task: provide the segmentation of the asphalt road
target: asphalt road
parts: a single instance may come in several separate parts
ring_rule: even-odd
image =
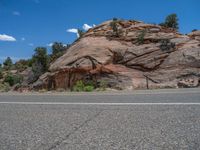
[[[18,94],[14,93],[0,94],[0,150],[97,150],[130,150],[135,149],[162,150],[164,149],[169,150],[171,149],[200,150],[200,89],[180,89],[178,90],[165,90],[143,91],[128,92],[84,93],[57,93],[39,94],[35,93],[27,94]]]

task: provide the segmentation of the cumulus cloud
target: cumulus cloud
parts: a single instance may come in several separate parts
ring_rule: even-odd
[[[92,24],[94,25],[91,26],[87,24],[85,24],[82,26],[83,30],[87,31],[92,28],[96,26],[97,25]],[[67,32],[74,33],[78,36],[76,37],[80,37],[80,36],[78,32],[78,29],[74,28],[70,29],[68,29]]]
[[[96,26],[97,25],[92,24],[94,25],[91,26],[87,24],[84,24],[83,27],[84,30],[87,31],[92,28]]]
[[[84,30],[87,31],[93,27],[87,24],[84,24],[83,27]]]
[[[19,13],[21,12],[16,11],[13,11],[13,15],[18,16],[22,15]]]
[[[12,36],[4,34],[0,34],[0,41],[9,41],[12,42],[17,40]]]
[[[68,29],[67,32],[74,33],[78,36],[76,37],[80,37],[78,33],[78,29],[72,28],[73,29]]]

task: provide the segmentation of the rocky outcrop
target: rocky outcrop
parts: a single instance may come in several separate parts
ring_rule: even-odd
[[[117,35],[110,25],[111,21],[107,21],[102,24],[91,29],[73,44],[63,56],[59,58],[53,63],[51,65],[48,73],[44,74],[33,86],[36,88],[42,88],[55,89],[59,88],[70,89],[78,79],[86,81],[91,80],[98,86],[99,82],[103,80],[108,84],[108,87],[120,89],[140,89],[144,88],[187,87],[196,87],[200,85],[200,43],[199,39],[200,31],[196,31],[187,35],[183,35],[171,29],[163,27],[157,25],[147,24],[137,21],[117,21]]]

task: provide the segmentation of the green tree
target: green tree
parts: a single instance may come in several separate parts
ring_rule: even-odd
[[[32,63],[32,69],[35,75],[36,79],[36,81],[38,77],[42,74],[47,71],[50,63],[48,54],[47,53],[47,49],[44,47],[38,47],[35,49],[35,53],[32,58],[33,62]]]
[[[4,61],[3,66],[4,64],[4,69],[6,70],[10,70],[13,65],[12,59],[10,57],[6,57],[8,58]]]
[[[110,25],[113,31],[113,35],[117,37],[119,36],[118,22],[118,19],[117,18],[113,18],[112,23],[111,21]]]
[[[4,82],[5,82],[9,84],[11,86],[12,86],[19,83],[19,84],[22,83],[23,79],[23,77],[19,75],[15,75],[9,74],[5,77]]]
[[[52,51],[51,60],[53,61],[63,55],[65,51],[69,46],[69,45],[66,46],[59,42],[54,42],[52,46]]]
[[[20,59],[20,60],[16,62],[14,66],[15,66],[15,69],[19,70],[17,71],[22,71],[29,67],[29,61],[24,59]]]
[[[164,26],[170,28],[172,28],[176,30],[180,29],[179,28],[178,18],[176,14],[171,14],[167,16],[164,23],[159,24],[162,26]]]
[[[4,78],[3,77],[3,71],[2,64],[0,64],[0,79]]]

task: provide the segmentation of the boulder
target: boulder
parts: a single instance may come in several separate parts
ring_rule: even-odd
[[[33,88],[64,89],[71,89],[77,80],[92,81],[97,87],[101,81],[106,81],[109,88],[124,89],[133,89],[177,87],[195,87],[199,86],[200,60],[200,42],[195,37],[199,36],[199,31],[187,35],[183,35],[171,29],[156,25],[148,24],[138,21],[129,21],[119,20],[117,23],[118,31],[117,36],[112,29],[111,24],[110,26],[111,21],[107,21],[91,29],[86,33],[71,46],[65,54],[52,63],[49,69],[49,72],[40,77],[40,78],[37,82],[33,84]]]

